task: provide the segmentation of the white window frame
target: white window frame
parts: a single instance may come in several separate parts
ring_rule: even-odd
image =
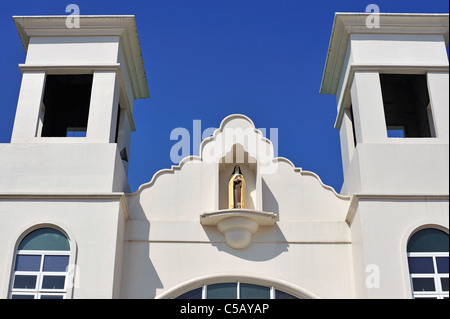
[[[433,261],[434,273],[412,273],[409,269],[410,275],[411,292],[413,298],[424,298],[428,297],[430,298],[445,299],[449,299],[449,291],[442,291],[441,278],[449,278],[449,273],[438,273],[436,257],[449,257],[449,252],[411,252],[407,254],[408,258],[411,257],[431,257]],[[413,278],[433,278],[435,286],[435,291],[414,291],[413,282]]]
[[[34,296],[34,299],[40,299],[43,295],[54,296],[62,296],[64,300],[67,298],[68,286],[70,285],[68,267],[67,267],[65,271],[51,272],[47,271],[43,271],[43,268],[45,256],[56,256],[54,255],[63,256],[68,256],[70,261],[70,251],[39,250],[17,250],[14,259],[14,266],[15,268],[17,256],[22,255],[37,255],[41,256],[39,271],[22,271],[14,270],[11,279],[9,298],[12,298],[13,295],[30,295]],[[16,275],[29,275],[36,276],[36,285],[34,289],[14,288],[14,284]],[[42,287],[44,276],[61,276],[65,277],[64,284],[64,288],[60,289],[43,289]]]

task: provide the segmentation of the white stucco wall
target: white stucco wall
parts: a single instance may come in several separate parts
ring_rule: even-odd
[[[67,235],[71,245],[71,255],[69,263],[76,265],[72,274],[74,278],[74,289],[68,289],[70,297],[77,298],[111,298],[119,296],[122,255],[122,241],[124,214],[120,205],[120,195],[101,198],[75,197],[70,200],[69,196],[32,196],[27,199],[19,196],[0,196],[0,241],[3,243],[0,248],[0,298],[8,298],[9,286],[13,268],[14,255],[20,239],[32,230],[41,227],[55,227]]]
[[[26,59],[26,64],[36,64],[40,65],[44,64],[53,65],[92,65],[99,64],[118,63],[119,36],[96,36],[81,36],[77,37],[57,36],[47,37],[43,36],[37,37],[31,37],[28,47]]]
[[[352,162],[351,167],[348,171],[341,192],[345,194],[362,193],[373,194],[448,194],[449,188],[448,178],[449,148],[448,144],[432,143],[425,143],[419,139],[410,143],[404,143],[397,141],[399,143],[373,144],[361,144],[357,146]]]
[[[448,233],[449,224],[448,219],[449,206],[448,197],[422,196],[410,196],[403,197],[378,198],[370,198],[360,199],[351,226],[352,245],[354,266],[355,290],[356,298],[403,299],[408,299],[412,297],[408,265],[406,252],[407,242],[412,233],[420,227],[431,227],[440,229]],[[370,280],[369,285],[365,283]]]
[[[10,193],[45,192],[63,193],[67,192],[90,193],[97,193],[119,191],[129,191],[128,180],[116,144],[59,143],[20,143],[16,144],[0,144],[0,176],[0,192]]]
[[[350,230],[344,219],[350,203],[349,198],[340,196],[329,187],[325,186],[315,174],[296,168],[286,159],[271,159],[276,168],[269,174],[244,174],[244,178],[261,179],[255,183],[262,185],[261,190],[254,195],[260,196],[263,210],[276,213],[278,217],[275,226],[262,226],[254,236],[249,246],[241,250],[233,249],[226,244],[224,236],[215,226],[201,226],[199,215],[214,210],[219,200],[215,193],[220,187],[217,183],[219,165],[205,160],[204,154],[199,158],[182,161],[181,168],[158,172],[149,184],[144,185],[135,193],[127,196],[130,214],[126,230],[124,267],[121,298],[152,298],[162,296],[175,287],[194,288],[187,283],[208,275],[213,282],[214,275],[225,274],[236,280],[250,273],[255,277],[270,278],[276,282],[289,282],[298,287],[297,296],[302,291],[310,292],[309,297],[340,298],[353,298]],[[225,135],[233,133],[233,129],[239,128],[241,133],[249,124],[255,129],[251,120],[241,115],[234,115],[226,118],[212,140],[204,141],[203,151],[214,149],[214,144],[229,139]],[[231,172],[221,172],[224,177],[219,182],[228,184],[228,178]],[[228,147],[224,147],[221,154],[215,154],[220,159],[227,154]],[[260,147],[265,147],[267,142],[259,136]],[[236,162],[229,165],[231,171]]]

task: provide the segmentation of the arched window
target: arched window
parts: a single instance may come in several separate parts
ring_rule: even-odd
[[[203,286],[185,293],[177,297],[176,299],[300,299],[287,293],[271,287],[257,285],[239,282],[233,282],[231,283],[220,283],[208,285],[203,285]]]
[[[70,245],[68,239],[62,232],[52,228],[40,228],[29,233],[20,243],[16,252],[12,277],[11,281],[10,296],[11,299],[61,299],[66,298],[68,282],[68,270],[70,254]]]
[[[433,228],[427,228],[414,233],[408,242],[407,249],[409,269],[413,298],[418,299],[448,299],[449,295],[449,237],[447,233]]]

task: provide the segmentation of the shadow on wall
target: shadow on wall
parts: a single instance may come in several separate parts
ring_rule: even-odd
[[[130,215],[130,219],[126,223],[126,240],[124,244],[121,295],[122,298],[155,298],[157,291],[164,286],[151,259],[151,249],[149,240],[151,231],[151,223],[148,218],[141,203],[143,191],[130,198],[128,203]],[[258,262],[271,260],[283,253],[288,251],[289,245],[286,239],[278,225],[270,226],[261,226],[253,236],[252,241],[248,246],[243,249],[239,250],[231,248],[226,242],[224,235],[218,230],[216,226],[201,226],[199,222],[198,227],[201,227],[207,236],[209,242],[198,242],[197,245],[211,245],[221,252],[223,252],[245,260]],[[262,207],[265,212],[271,212],[277,214],[277,220],[279,220],[279,205],[274,195],[265,181],[262,179]],[[229,175],[227,171],[227,179]]]
[[[257,261],[257,262],[270,260],[278,256],[282,253],[288,251],[289,245],[277,224],[273,226],[263,226],[259,228],[258,232],[253,235],[252,242],[245,248],[240,250],[231,248],[225,241],[224,235],[219,232],[215,226],[205,226],[204,228],[206,233],[210,239],[212,245],[216,247],[218,250],[249,261]]]
[[[253,235],[251,244],[242,250],[234,249],[227,245],[224,235],[214,226],[204,226],[203,228],[208,237],[211,244],[219,250],[243,259],[251,261],[265,261],[273,259],[282,253],[288,251],[289,245],[280,228],[276,224],[273,226],[261,226],[257,232]],[[274,195],[262,177],[262,201],[263,211],[277,214],[277,221],[279,221],[279,205]]]
[[[243,259],[250,261],[265,261],[273,259],[282,253],[288,251],[289,244],[276,223],[274,226],[261,226],[257,232],[253,235],[251,243],[243,249],[236,249],[232,248],[226,243],[224,235],[214,226],[204,226],[203,228],[209,239],[211,245],[215,246],[219,250]]]
[[[275,213],[277,216],[277,221],[281,220],[280,219],[279,212],[279,206],[277,201],[274,195],[263,178],[261,179],[262,183],[262,204],[263,210],[264,212],[268,212]]]
[[[151,299],[155,298],[157,289],[163,288],[163,285],[153,264],[150,258],[150,244],[148,240],[130,240],[124,242],[121,294],[121,298],[140,299]],[[141,206],[139,205],[140,209],[134,211],[136,219],[127,221],[126,233],[137,235],[137,238],[148,238],[151,226],[149,221],[146,218]]]

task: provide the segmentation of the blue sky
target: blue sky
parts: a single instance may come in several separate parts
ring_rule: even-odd
[[[278,128],[278,154],[289,159],[299,168],[317,173],[324,183],[334,187],[339,193],[343,180],[338,130],[333,129],[336,116],[335,96],[320,95],[319,90],[335,12],[364,12],[367,4],[376,3],[382,12],[433,13],[449,13],[448,0],[344,1],[255,0],[183,0],[107,1],[15,0],[2,3],[0,21],[4,46],[0,53],[0,93],[2,100],[0,107],[0,144],[10,142],[21,78],[21,74],[17,65],[25,61],[25,53],[12,19],[12,15],[64,15],[66,6],[71,3],[78,4],[81,14],[134,14],[136,19],[151,98],[135,102],[134,112],[137,130],[133,133],[130,154],[129,180],[132,191],[151,179],[154,173],[173,164],[170,159],[170,150],[176,142],[169,139],[171,130],[183,126],[193,134],[193,120],[202,120],[202,129],[218,127],[222,119],[230,114],[239,113],[249,116],[258,128]]]

